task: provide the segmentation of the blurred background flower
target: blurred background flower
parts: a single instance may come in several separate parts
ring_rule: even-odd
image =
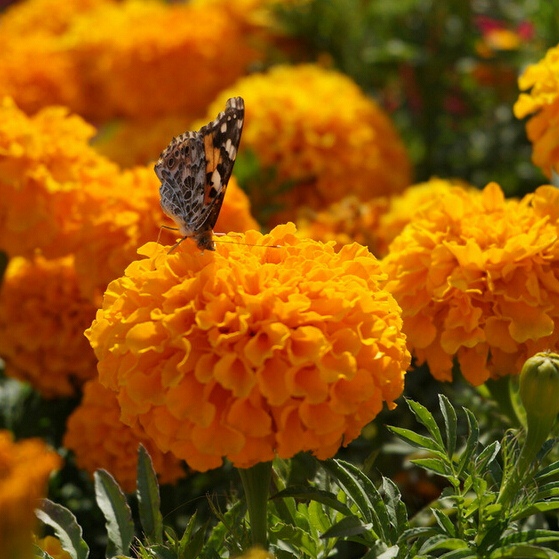
[[[179,459],[168,453],[162,453],[138,425],[128,426],[120,421],[120,408],[114,393],[100,384],[96,379],[85,384],[81,403],[68,418],[67,427],[63,442],[64,446],[74,453],[78,467],[85,470],[92,476],[97,469],[103,468],[113,475],[124,491],[132,493],[136,487],[138,447],[141,443],[149,453],[160,483],[173,483],[187,474]]]
[[[37,522],[35,511],[39,498],[46,496],[47,482],[50,474],[61,466],[61,458],[40,439],[28,439],[17,442],[13,441],[11,433],[0,429],[0,507],[2,511],[0,518],[0,549],[4,557],[31,557],[32,532]]]

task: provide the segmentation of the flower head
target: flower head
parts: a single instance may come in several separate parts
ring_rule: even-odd
[[[28,382],[46,398],[75,395],[77,389],[87,380],[96,376],[96,358],[83,333],[95,315],[95,307],[92,302],[81,295],[72,259],[68,257],[49,261],[37,255],[32,261],[19,257],[11,260],[6,271],[0,293],[0,355],[5,362],[6,375]]]
[[[552,171],[559,172],[559,45],[548,50],[544,58],[535,64],[528,66],[519,79],[519,89],[524,90],[532,90],[528,93],[521,93],[514,107],[514,113],[517,118],[522,118],[533,114],[526,124],[528,137],[533,145],[532,161],[550,178]]]
[[[82,402],[68,419],[66,432],[63,445],[75,453],[77,466],[92,474],[101,467],[111,473],[126,492],[133,492],[136,486],[138,446],[142,443],[149,453],[160,483],[173,483],[185,475],[180,461],[171,454],[162,453],[146,435],[138,425],[132,427],[124,424],[119,420],[120,408],[114,392],[104,387],[96,379],[89,382],[84,386]]]
[[[433,375],[440,380],[451,380],[453,357],[457,358],[465,378],[476,386],[491,378],[518,373],[527,357],[546,348],[555,348],[559,340],[559,332],[555,327],[559,314],[559,267],[558,222],[559,192],[551,187],[541,187],[520,201],[506,200],[499,186],[492,182],[481,192],[453,188],[422,207],[392,244],[382,266],[389,276],[387,287],[402,306],[405,330],[411,347],[419,362],[427,362]]]
[[[0,215],[0,249],[12,256],[32,256],[37,248],[47,257],[54,258],[68,254],[77,248],[83,225],[83,217],[80,209],[89,205],[88,196],[91,190],[105,184],[112,184],[119,171],[117,166],[99,155],[87,142],[96,131],[79,117],[69,115],[66,109],[59,107],[46,108],[30,118],[17,108],[11,99],[0,101]]]
[[[198,471],[218,467],[224,456],[243,469],[278,456],[288,458],[300,451],[311,451],[320,458],[332,456],[342,444],[348,444],[380,410],[384,400],[390,407],[401,392],[409,357],[400,328],[399,310],[391,295],[377,287],[381,277],[378,262],[366,249],[354,243],[336,253],[331,245],[296,238],[294,225],[284,225],[263,236],[255,231],[229,238],[229,243],[216,243],[217,252],[201,252],[187,239],[171,255],[166,248],[150,242],[139,252],[148,258],[130,264],[124,276],[112,282],[105,294],[103,307],[86,333],[98,357],[100,381],[116,393],[125,423],[139,423],[162,451],[170,451]]]
[[[71,1],[62,9],[47,0],[28,0],[13,7],[0,22],[0,45],[5,55],[0,61],[0,95],[11,95],[26,111],[34,112],[50,104],[64,104],[88,119],[97,122],[117,117],[150,118],[179,113],[194,118],[201,116],[209,100],[245,73],[247,65],[259,58],[259,54],[250,46],[241,26],[217,6],[194,6],[190,4],[140,0],[111,1],[107,0]],[[16,31],[10,31],[12,22]]]
[[[276,66],[266,73],[252,75],[238,80],[235,85],[221,93],[208,110],[212,115],[224,105],[226,99],[234,94],[244,97],[247,109],[240,152],[254,152],[262,169],[273,169],[274,179],[264,189],[260,183],[250,194],[253,204],[264,209],[279,203],[286,211],[274,217],[275,222],[294,217],[292,209],[306,205],[317,210],[342,199],[350,186],[352,193],[362,200],[402,191],[410,182],[410,163],[404,146],[388,116],[347,77],[339,73],[310,64],[297,66]],[[284,194],[286,184],[296,185]]]
[[[31,533],[36,522],[35,511],[39,499],[45,495],[48,478],[52,471],[58,469],[61,464],[61,459],[55,452],[51,450],[40,439],[30,439],[14,442],[10,433],[6,431],[0,431],[0,511],[0,548],[3,557],[27,557],[32,540]]]

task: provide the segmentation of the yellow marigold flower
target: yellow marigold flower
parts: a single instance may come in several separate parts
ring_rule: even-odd
[[[186,475],[180,461],[170,453],[162,453],[137,424],[132,427],[120,422],[120,409],[115,393],[101,385],[97,380],[92,380],[84,386],[82,402],[69,418],[63,444],[75,453],[77,466],[92,474],[101,467],[111,473],[126,492],[133,492],[136,488],[138,447],[142,443],[150,455],[160,483],[173,483]]]
[[[59,539],[55,537],[51,536],[47,536],[43,538],[35,538],[35,544],[42,550],[46,552],[54,559],[72,559],[71,555],[63,549]]]
[[[519,373],[526,358],[546,348],[555,348],[559,340],[559,331],[555,326],[559,318],[559,248],[558,244],[559,190],[544,185],[520,201],[506,200],[498,184],[490,183],[482,192],[453,188],[424,205],[390,247],[390,254],[382,261],[389,278],[386,288],[393,293],[403,310],[404,328],[410,345],[419,362],[427,362],[433,375],[440,380],[451,380],[452,362],[455,356],[465,378],[476,386],[490,378]]]
[[[424,204],[428,204],[439,195],[447,193],[451,187],[460,187],[466,189],[473,189],[474,187],[459,179],[445,179],[433,177],[427,181],[409,186],[405,191],[390,198],[388,209],[380,217],[377,227],[377,239],[378,255],[383,256],[387,254],[389,245],[402,231],[407,224]]]
[[[0,549],[3,557],[31,557],[32,531],[36,523],[35,510],[38,505],[38,500],[46,494],[48,476],[61,465],[61,458],[46,446],[44,442],[38,439],[30,439],[14,442],[11,435],[8,431],[0,431],[0,511]]]
[[[428,181],[408,187],[403,193],[389,197],[381,197],[362,202],[354,196],[347,196],[340,201],[332,204],[325,210],[317,212],[305,207],[299,211],[298,232],[301,237],[308,237],[325,242],[333,240],[340,247],[351,242],[363,243],[378,257],[384,256],[388,251],[389,244],[402,230],[422,204],[430,202],[438,193],[445,192],[453,186],[461,185],[466,186],[462,181],[433,178]]]
[[[95,315],[95,307],[90,300],[82,297],[71,257],[49,261],[37,255],[32,261],[19,257],[11,260],[6,271],[0,293],[0,356],[5,362],[5,373],[9,376],[28,382],[46,398],[75,395],[77,388],[87,380],[96,376],[96,358],[83,334],[84,329],[88,326]]]
[[[519,77],[519,89],[524,90],[532,89],[529,93],[521,93],[514,107],[514,113],[517,118],[523,118],[529,115],[534,115],[528,121],[526,126],[528,137],[533,145],[532,161],[550,178],[552,171],[559,172],[559,45],[548,50],[544,58],[535,64],[528,66],[524,73]]]
[[[88,119],[96,121],[117,117],[150,117],[180,113],[195,118],[203,113],[208,101],[246,72],[247,66],[259,57],[243,33],[243,28],[218,7],[168,3],[155,0],[93,1],[79,5],[72,3],[70,8],[59,12],[44,0],[29,0],[21,3],[24,14],[18,15],[19,3],[11,9],[4,24],[0,18],[0,29],[8,28],[10,21],[19,20],[20,33],[8,33],[6,39],[0,41],[9,51],[0,61],[0,95],[11,94],[26,111],[34,111],[48,104],[64,104]],[[54,23],[42,23],[52,18],[52,12],[57,13]],[[45,92],[41,104],[41,89]],[[28,4],[35,8],[34,14]]]
[[[86,205],[90,185],[113,184],[114,176],[118,174],[118,168],[93,150],[87,143],[96,130],[77,116],[69,116],[67,110],[60,107],[46,108],[31,118],[26,115],[8,97],[0,102],[0,218],[0,249],[11,255],[31,256],[39,248],[47,257],[54,258],[68,254],[79,246],[80,233],[83,228],[83,221],[79,207]]]
[[[305,205],[317,210],[342,199],[349,189],[360,199],[364,200],[401,191],[410,183],[410,163],[404,146],[388,116],[347,77],[339,73],[313,65],[277,66],[266,73],[253,75],[240,79],[235,85],[221,93],[208,110],[212,115],[225,104],[226,99],[234,94],[244,97],[247,108],[241,151],[255,152],[261,167],[275,169],[275,180],[265,188],[260,187],[249,193],[254,207],[267,208],[274,204],[282,204],[285,210],[275,221],[294,216],[295,208]],[[285,194],[281,186],[287,183],[296,185]]]
[[[379,256],[378,237],[380,220],[383,213],[387,211],[390,200],[386,197],[381,197],[364,202],[352,195],[344,198],[338,202],[335,202],[322,211],[315,211],[309,208],[303,208],[298,212],[297,227],[298,233],[301,238],[310,238],[324,242],[334,241],[337,248],[353,242],[366,245],[373,254]]]
[[[377,260],[361,245],[348,245],[336,253],[333,246],[296,238],[293,224],[279,226],[266,236],[254,231],[228,238],[229,243],[217,243],[217,252],[202,252],[187,239],[170,255],[167,248],[151,242],[138,251],[147,258],[130,264],[124,276],[110,283],[101,308],[87,335],[98,357],[100,382],[117,393],[124,423],[140,424],[163,452],[170,451],[198,471],[218,467],[224,456],[243,469],[278,455],[286,459],[301,451],[311,451],[320,458],[328,457],[359,435],[361,428],[378,414],[384,400],[390,407],[403,390],[403,377],[409,361],[398,308],[392,296],[377,286],[383,277]]]

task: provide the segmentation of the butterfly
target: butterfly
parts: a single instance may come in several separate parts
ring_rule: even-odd
[[[216,119],[204,126],[198,131],[188,131],[174,138],[161,154],[154,168],[156,174],[161,182],[160,193],[161,206],[165,214],[174,220],[182,237],[171,251],[186,238],[192,238],[201,250],[216,250],[212,237],[213,229],[218,218],[238,151],[244,122],[244,100],[239,96],[227,100],[225,110],[219,113]]]

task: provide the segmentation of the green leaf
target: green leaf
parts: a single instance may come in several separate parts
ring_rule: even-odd
[[[439,398],[439,405],[444,419],[446,440],[446,446],[449,458],[452,458],[456,449],[457,437],[457,415],[455,409],[452,405],[447,397],[440,393]]]
[[[490,559],[510,558],[513,559],[525,558],[536,559],[559,559],[559,553],[553,550],[526,544],[518,544],[520,545],[505,546],[507,547],[501,546],[490,555]]]
[[[559,461],[557,461],[540,470],[535,474],[534,478],[539,482],[539,481],[548,477],[559,477]]]
[[[392,426],[386,426],[390,431],[413,446],[437,455],[442,458],[446,458],[446,451],[433,440],[432,438],[415,433],[413,430]]]
[[[140,520],[144,533],[149,540],[154,543],[163,543],[163,522],[160,510],[160,500],[159,487],[156,474],[149,454],[142,444],[138,450],[137,479],[137,492]]]
[[[346,515],[352,514],[348,506],[337,499],[336,495],[331,492],[307,486],[293,486],[274,494],[272,500],[289,498],[293,498],[297,500],[311,501],[315,501],[323,504]]]
[[[73,514],[66,508],[47,499],[41,499],[41,508],[36,510],[37,517],[45,524],[53,528],[57,537],[60,541],[62,548],[69,553],[72,559],[87,559],[89,555],[89,549],[82,537],[82,530]]]
[[[328,530],[322,534],[321,538],[346,538],[367,533],[372,533],[372,524],[368,523],[363,523],[361,519],[354,515],[342,518],[339,522],[335,524]]]
[[[339,460],[330,459],[323,462],[323,466],[336,480],[340,486],[344,488],[348,496],[353,500],[360,512],[364,520],[368,523],[372,521],[372,508],[368,494],[360,482],[362,479],[362,472],[349,463]]]
[[[500,451],[501,447],[500,443],[497,441],[495,441],[489,445],[477,456],[476,461],[476,470],[479,474],[483,474],[484,472],[495,459],[498,455]]]
[[[115,480],[107,471],[101,469],[94,473],[95,494],[97,503],[105,518],[108,538],[107,549],[106,553],[108,557],[112,557],[116,555],[128,555],[134,536],[134,526],[131,511],[124,494]]]
[[[461,454],[458,465],[458,477],[464,472],[469,472],[469,463],[477,447],[479,440],[479,428],[477,420],[474,414],[468,409],[463,407],[464,412],[465,412],[468,424],[468,435],[466,441],[466,445],[464,450]]]
[[[550,483],[545,484],[539,487],[536,496],[536,501],[540,501],[544,499],[548,499],[554,497],[559,497],[559,481],[555,481]]]
[[[401,501],[401,494],[396,484],[390,479],[383,477],[382,480],[382,488],[387,498],[386,501],[386,507],[389,517],[390,517],[395,528],[395,532],[394,536],[398,537],[402,532],[408,528],[409,524],[408,514],[406,505]]]
[[[428,539],[420,548],[420,553],[430,554],[436,551],[445,550],[451,550],[449,551],[468,549],[468,545],[464,540],[456,538],[452,538],[445,535],[439,534]]]
[[[439,449],[443,449],[444,446],[440,430],[433,416],[426,407],[412,400],[408,399],[406,401],[410,409],[414,414],[417,420],[426,427],[431,436],[437,444]]]
[[[410,462],[428,471],[434,472],[434,473],[444,477],[454,477],[454,475],[450,469],[448,464],[443,460],[436,458],[419,458],[410,460]]]
[[[439,509],[431,508],[431,511],[435,517],[436,522],[445,534],[453,539],[457,536],[455,527],[451,521],[445,513]]]

